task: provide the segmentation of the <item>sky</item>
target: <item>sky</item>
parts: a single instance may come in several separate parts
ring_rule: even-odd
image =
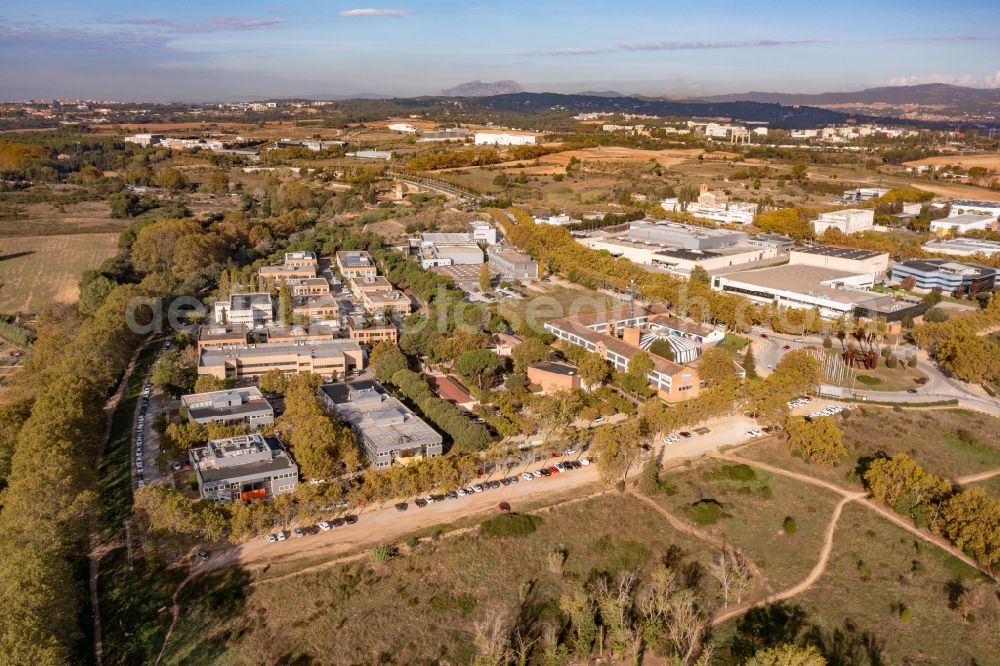
[[[182,0],[151,2],[144,0],[0,0],[0,100],[54,97],[159,101],[215,101],[375,93],[404,96],[431,95],[468,80],[514,80],[530,91],[571,92],[598,90],[679,97],[751,91],[808,92],[855,90],[873,86],[934,82],[1000,88],[1000,1],[994,0],[741,0],[471,0],[358,0]]]

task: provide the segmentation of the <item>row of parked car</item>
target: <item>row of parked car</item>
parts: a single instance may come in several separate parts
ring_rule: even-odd
[[[805,405],[812,401],[812,398],[808,396],[802,396],[802,397],[794,399],[788,402],[787,406],[791,409]]]
[[[137,476],[137,488],[143,488],[145,484],[144,477],[143,449],[144,443],[144,432],[145,418],[153,388],[152,384],[147,382],[144,388],[141,398],[139,414],[137,418],[135,440],[135,464]]]
[[[834,416],[844,411],[844,407],[837,405],[830,405],[822,409],[811,413],[806,417],[810,419],[827,416]]]
[[[326,532],[339,527],[356,524],[359,521],[356,515],[351,514],[343,517],[339,517],[328,520],[323,520],[318,523],[315,528],[306,527],[308,528],[294,527],[288,532],[281,530],[275,533],[269,534],[264,537],[266,542],[271,543],[288,540],[290,534],[293,538],[301,538],[310,534],[314,534],[320,531]]]

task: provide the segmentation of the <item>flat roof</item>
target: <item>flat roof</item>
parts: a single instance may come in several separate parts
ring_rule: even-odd
[[[442,442],[442,436],[374,380],[357,380],[319,386],[319,391],[335,404],[340,415],[364,438],[380,449],[405,448],[416,445]]]
[[[791,252],[799,252],[823,256],[854,260],[863,260],[872,259],[889,253],[856,248],[836,246],[820,245],[811,245],[813,246],[797,247],[792,249]]]
[[[240,346],[224,349],[210,349],[202,350],[199,362],[199,366],[217,365],[222,364],[227,358],[247,358],[289,354],[308,354],[315,358],[335,358],[342,355],[346,352],[361,352],[360,346],[356,341],[347,339],[336,339],[334,340],[316,340],[288,343],[284,342],[272,343],[262,343],[254,345]]]
[[[556,362],[540,362],[530,365],[531,368],[554,374],[569,376],[575,376],[578,372],[576,367],[568,364]]]
[[[931,241],[922,246],[923,249],[931,252],[953,250],[974,253],[980,251],[989,253],[1000,252],[1000,241],[995,241],[976,238],[956,238],[952,239]]]
[[[996,217],[989,215],[981,215],[966,213],[944,218],[937,219],[932,221],[932,225],[966,225],[983,223],[983,222],[996,220]],[[1000,202],[996,205],[1000,208]]]
[[[923,272],[937,272],[955,275],[964,275],[975,278],[987,277],[996,274],[996,269],[977,264],[943,259],[915,259],[894,264],[893,268],[900,266]]]
[[[370,255],[367,251],[347,250],[349,251],[336,251],[336,260],[343,266],[349,268],[365,268],[374,266],[373,261]]]
[[[738,272],[719,277],[724,279],[766,289],[811,295],[821,298],[846,304],[851,304],[858,300],[858,295],[864,292],[838,289],[823,283],[844,279],[855,278],[860,274],[821,267],[798,264],[788,264],[776,267]]]
[[[382,276],[371,276],[369,277],[358,277],[350,278],[350,284],[359,289],[373,291],[387,291],[393,289],[393,286],[389,280]]]

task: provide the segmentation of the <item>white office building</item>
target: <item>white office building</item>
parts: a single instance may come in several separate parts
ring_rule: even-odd
[[[231,294],[228,300],[217,300],[214,306],[214,316],[216,322],[230,324],[243,324],[250,328],[258,328],[265,327],[273,323],[274,317],[274,306],[271,296],[267,293],[241,293],[239,294]]]
[[[522,146],[525,145],[535,145],[537,136],[528,134],[518,134],[506,132],[477,132],[474,137],[476,145]]]
[[[735,202],[710,203],[690,202],[685,209],[677,198],[669,198],[661,201],[661,207],[668,212],[685,212],[697,218],[728,224],[749,225],[753,223],[758,207],[757,203]]]
[[[817,219],[812,221],[815,233],[820,235],[830,228],[836,229],[847,235],[870,230],[874,227],[874,209],[858,209],[854,208],[835,211],[820,214]]]
[[[975,230],[994,230],[997,225],[997,218],[989,215],[969,214],[962,214],[931,221],[930,232],[940,234],[951,232],[958,234],[962,234]]]

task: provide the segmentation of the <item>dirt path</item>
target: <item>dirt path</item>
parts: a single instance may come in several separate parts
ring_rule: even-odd
[[[794,597],[806,591],[814,585],[826,570],[832,550],[836,528],[845,505],[865,495],[862,493],[854,493],[850,496],[844,496],[835,508],[828,525],[826,531],[818,560],[806,578],[793,586],[773,594],[759,601],[731,607],[716,615],[712,620],[712,625],[716,626],[745,613],[751,609]]]
[[[186,585],[199,574],[193,571],[179,584],[172,597],[172,606],[171,610],[172,618],[159,653],[156,660],[155,664],[159,664],[162,658],[173,631],[179,618],[180,612],[180,607],[177,600],[179,595]]]
[[[982,472],[961,477],[955,479],[953,483],[960,485],[965,485],[989,479],[1000,475],[1000,468],[989,470]]]
[[[88,584],[93,620],[93,650],[97,666],[103,666],[102,630],[99,603],[99,569],[101,558],[120,544],[101,544],[99,530],[96,523],[92,528],[90,536],[91,549],[88,556],[89,566]],[[110,437],[113,417],[140,355],[149,342],[146,342],[136,350],[123,374],[114,394],[107,401],[105,407],[105,425],[102,437],[102,444],[95,462],[95,468],[99,471],[103,463],[105,448]]]
[[[927,542],[935,545],[961,561],[992,579],[996,580],[996,575],[981,566],[968,556],[943,539],[919,529],[890,510],[868,499],[862,494],[856,501],[860,504],[882,516],[899,527]],[[712,457],[726,460],[731,462],[744,464],[810,484],[826,488],[839,494],[843,497],[855,497],[857,493],[817,478],[787,470],[758,461],[733,455],[728,453],[715,452],[708,455]]]

